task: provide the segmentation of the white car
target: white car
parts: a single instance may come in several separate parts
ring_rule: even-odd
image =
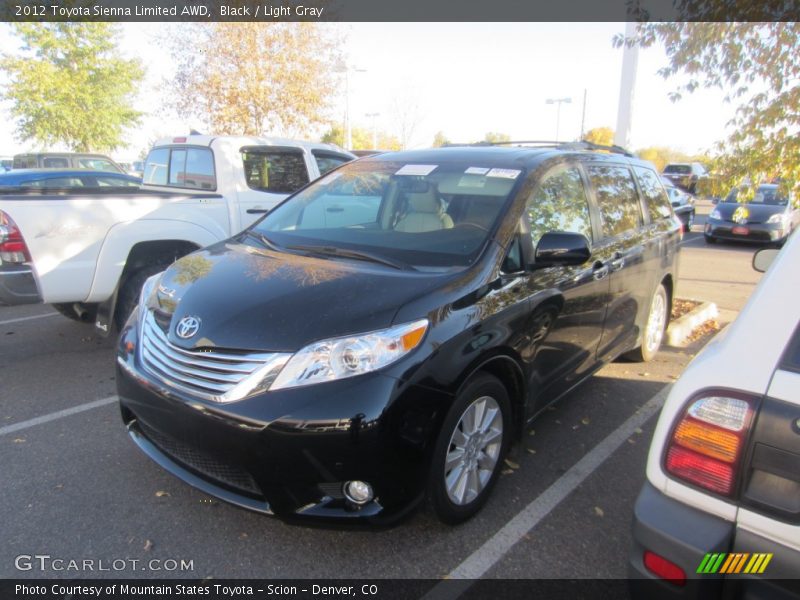
[[[634,544],[628,564],[633,598],[800,598],[800,488],[800,267],[800,236],[794,235],[777,255],[736,321],[716,337],[692,362],[672,389],[659,418],[649,453],[646,482],[636,503],[633,530]],[[762,249],[754,256],[753,267],[763,272],[777,249]]]

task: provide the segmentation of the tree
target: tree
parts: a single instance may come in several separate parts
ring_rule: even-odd
[[[435,134],[433,142],[431,147],[441,147],[450,144],[451,142],[445,134],[441,130]]]
[[[42,145],[64,144],[74,151],[109,151],[122,145],[125,129],[138,123],[141,113],[132,108],[137,87],[144,77],[140,61],[122,59],[113,40],[118,30],[109,23],[87,23],[17,23],[11,26],[23,43],[20,54],[3,54],[0,58],[0,69],[7,74],[9,82],[5,90],[0,90],[0,99],[10,102],[10,113],[16,121],[16,134],[21,141],[34,141]]]
[[[360,127],[352,127],[351,134],[354,150],[380,149],[381,150],[399,150],[401,146],[400,142],[396,137],[381,131],[376,132],[377,148],[373,148],[373,140],[372,131],[368,129]],[[341,125],[337,124],[331,124],[329,128],[321,138],[321,142],[335,144],[344,147],[344,133]]]
[[[594,128],[588,131],[584,136],[583,140],[599,145],[612,146],[614,142],[614,131],[608,127],[601,127],[597,128]]]
[[[176,94],[172,105],[181,116],[198,118],[215,134],[242,135],[261,135],[267,132],[296,136],[305,135],[324,122],[335,91],[339,59],[334,42],[314,23],[215,22],[206,24],[182,25],[180,38],[172,40],[172,53],[178,65],[175,85],[171,83],[171,88]]]
[[[484,136],[484,141],[490,143],[501,143],[511,141],[510,135],[503,133],[489,132]]]
[[[641,23],[633,39],[615,38],[615,45],[637,44],[647,48],[658,42],[664,43],[669,63],[659,71],[664,78],[683,76],[682,80],[671,94],[673,102],[699,89],[718,88],[726,92],[726,102],[737,103],[735,115],[728,124],[732,132],[715,146],[715,158],[711,166],[714,176],[711,181],[711,193],[724,195],[731,187],[745,185],[745,197],[759,182],[779,177],[784,188],[800,191],[800,25],[796,22],[780,22],[714,23],[685,22],[681,23]]]

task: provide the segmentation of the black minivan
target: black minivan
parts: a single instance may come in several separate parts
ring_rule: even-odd
[[[658,350],[668,319],[675,282],[680,228],[654,166],[621,152],[598,151],[587,145],[576,144],[545,147],[468,146],[381,154],[347,164],[299,190],[248,229],[230,239],[184,257],[148,281],[119,341],[117,381],[123,419],[134,442],[157,463],[189,484],[236,505],[286,518],[331,519],[385,523],[398,518],[427,496],[441,520],[455,524],[475,514],[487,500],[508,449],[537,414],[603,365],[624,353],[649,361]]]

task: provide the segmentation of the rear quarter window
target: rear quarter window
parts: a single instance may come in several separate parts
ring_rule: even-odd
[[[800,324],[798,324],[795,330],[791,340],[786,348],[779,364],[779,368],[790,371],[800,373]]]
[[[185,147],[179,148],[158,148],[151,151],[145,163],[143,178],[143,184],[203,190],[211,191],[216,190],[216,183],[213,154],[209,148]]]
[[[662,219],[667,219],[671,217],[672,212],[668,195],[658,176],[654,170],[644,167],[634,167],[634,171],[646,202],[648,212],[651,222],[656,222]]]

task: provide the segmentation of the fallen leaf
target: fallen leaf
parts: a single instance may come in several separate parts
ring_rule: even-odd
[[[604,515],[604,511],[599,507],[595,506],[594,509],[595,514],[600,517],[603,517]]]
[[[643,432],[644,431],[640,428],[638,427],[634,430],[636,434],[642,434]]]
[[[160,490],[155,493],[156,497],[169,497],[170,495],[169,493],[165,491]]]
[[[647,371],[639,373],[640,376],[646,377],[650,375],[649,372],[645,372]]]
[[[536,450],[535,449],[527,448],[527,452],[533,455],[534,454],[536,454]]]
[[[144,548],[143,546],[144,551],[148,552],[153,548],[153,544],[149,539],[145,541]]]
[[[582,424],[587,426],[590,424],[590,420],[588,417],[584,417],[581,421]]]
[[[577,430],[579,427],[579,425],[574,425],[573,427],[572,425],[572,430]]]
[[[13,441],[13,443],[25,443],[27,439],[23,438],[15,438]]]
[[[248,534],[243,532],[243,533],[240,534],[239,539],[244,539],[248,538]]]
[[[501,474],[504,475],[512,474],[514,471],[511,469],[505,469],[501,471]]]
[[[506,458],[504,461],[507,466],[513,469],[517,469],[519,468],[519,464]]]
[[[627,441],[630,444],[634,444],[637,442],[634,439],[630,438],[628,438]]]
[[[560,425],[561,423],[561,421],[557,419],[556,418],[555,423]]]
[[[535,435],[535,430],[530,430],[529,434],[527,435],[531,436]]]

